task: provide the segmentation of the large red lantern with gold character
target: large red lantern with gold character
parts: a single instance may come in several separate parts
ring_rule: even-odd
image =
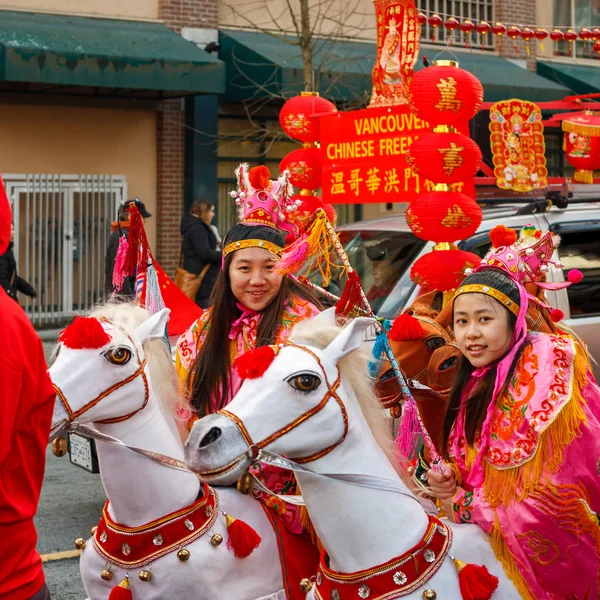
[[[418,195],[409,205],[406,211],[406,222],[417,237],[436,242],[452,242],[467,238],[474,234],[482,221],[482,211],[478,204],[469,196],[455,191],[435,191]]]
[[[441,124],[452,125],[469,120],[475,116],[483,100],[483,87],[477,78],[466,70],[459,68],[456,61],[443,60],[435,61],[433,66],[422,69],[415,74],[410,84],[411,105],[415,113],[433,127]]]
[[[565,133],[565,151],[568,162],[577,169],[573,178],[575,182],[593,184],[593,171],[600,168],[600,113],[591,110],[562,116],[562,128]]]
[[[302,189],[313,190],[318,189],[321,185],[322,171],[321,167],[320,152],[317,147],[311,147],[307,148],[300,148],[291,152],[284,157],[280,164],[280,172],[287,170],[290,174],[290,182],[295,186]]]
[[[448,243],[444,248],[435,250],[420,257],[414,264],[410,272],[411,279],[416,283],[429,290],[449,291],[457,288],[465,277],[464,273],[467,268],[473,269],[480,264],[481,260],[478,256],[472,253],[460,250]]]
[[[452,184],[469,181],[475,176],[481,164],[482,154],[478,145],[471,138],[458,133],[453,132],[449,133],[426,133],[412,143],[407,152],[407,160],[413,171],[427,179],[439,183]]]
[[[300,96],[296,96],[288,100],[283,106],[279,114],[279,119],[282,129],[291,137],[302,142],[318,142],[320,138],[320,117],[338,111],[332,102],[321,97],[315,92],[302,92]]]

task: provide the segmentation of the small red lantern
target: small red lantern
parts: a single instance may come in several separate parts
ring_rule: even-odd
[[[450,32],[450,46],[454,45],[453,44],[454,32],[459,26],[459,22],[456,18],[452,17],[449,17],[444,24],[445,29]]]
[[[418,195],[409,205],[406,211],[406,221],[414,234],[421,239],[437,242],[452,242],[469,237],[475,233],[482,220],[482,211],[478,204],[470,196],[454,191],[433,191]]]
[[[407,152],[407,160],[414,172],[435,183],[455,184],[468,181],[474,177],[479,169],[482,158],[482,153],[477,143],[467,136],[457,133],[425,133],[412,143]]]
[[[429,25],[432,29],[431,38],[434,42],[436,38],[436,32],[437,28],[443,24],[443,19],[437,14],[433,14],[428,20]]]
[[[464,273],[465,269],[477,267],[481,261],[480,257],[472,253],[450,247],[450,249],[435,250],[420,257],[414,264],[410,272],[411,279],[417,284],[429,290],[449,291],[457,288],[465,277]]]
[[[434,127],[441,124],[451,125],[471,119],[477,112],[483,100],[483,88],[480,82],[474,75],[463,69],[459,68],[456,61],[434,61],[434,65],[416,72],[410,83],[409,87],[412,108],[417,115]]]
[[[595,42],[593,46],[593,51],[597,53],[598,54],[600,54],[600,42]]]
[[[422,26],[426,24],[428,20],[426,15],[422,12],[421,12],[417,14],[417,19],[420,25]]]
[[[521,36],[521,29],[515,25],[512,25],[514,26],[510,26],[507,30],[507,33],[508,37],[514,41],[514,51],[518,53],[518,48],[516,40]]]
[[[543,41],[547,38],[549,34],[548,33],[545,29],[540,27],[536,29],[535,34],[535,38],[539,41],[540,47],[541,52],[544,52],[544,48]]]
[[[497,21],[492,28],[492,32],[498,39],[498,48],[500,52],[502,49],[502,36],[506,33],[507,29],[505,25]]]
[[[313,190],[321,187],[322,172],[321,167],[320,150],[314,146],[307,148],[300,148],[291,152],[284,157],[280,164],[280,171],[288,170],[290,174],[290,182],[295,186],[301,189]]]
[[[583,56],[585,56],[586,49],[587,45],[587,42],[591,40],[593,35],[591,30],[589,28],[585,27],[580,30],[578,36],[584,43],[582,53]]]
[[[283,130],[292,138],[303,142],[317,142],[320,138],[320,118],[318,117],[337,112],[337,109],[333,103],[321,97],[317,93],[309,92],[302,92],[300,96],[296,96],[288,100],[281,109],[279,115],[280,124]]]
[[[593,29],[592,30],[592,40],[595,42],[599,42],[600,40],[600,28],[595,28]]]
[[[530,53],[529,43],[535,36],[535,32],[531,29],[527,27],[525,27],[521,32],[521,38],[525,41],[527,54],[529,57]]]
[[[466,47],[469,48],[469,40],[471,33],[475,30],[475,26],[471,20],[467,19],[460,24],[460,29],[465,35]]]
[[[600,168],[600,113],[590,111],[571,114],[562,120],[562,128],[565,133],[565,151],[568,162],[577,169],[573,178],[577,183],[593,183],[593,171]]]
[[[482,21],[477,24],[476,29],[479,34],[480,34],[481,38],[481,46],[483,51],[485,45],[485,41],[487,34],[491,31],[491,27],[489,23],[485,21]]]
[[[564,34],[564,38],[569,44],[569,56],[572,56],[573,52],[573,44],[577,39],[577,33],[575,33],[572,29],[568,29],[568,31]]]
[[[565,36],[565,35],[561,30],[554,28],[550,34],[550,39],[554,42],[555,50],[555,55],[558,56],[559,52],[559,42],[564,40]]]

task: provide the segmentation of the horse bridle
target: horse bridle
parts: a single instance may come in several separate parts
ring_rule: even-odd
[[[140,361],[139,356],[135,356],[139,365],[136,371],[122,381],[118,382],[105,390],[85,405],[75,411],[70,407],[69,403],[61,389],[57,385],[53,383],[53,387],[65,410],[68,417],[67,422],[71,423],[79,417],[115,391],[131,382],[139,376],[141,376],[145,390],[145,396],[143,404],[138,408],[128,414],[118,417],[95,421],[96,423],[107,424],[115,423],[124,421],[130,418],[145,408],[149,400],[149,386],[145,370],[146,364],[146,359]],[[100,320],[120,329],[129,340],[135,349],[137,346],[129,334],[121,327],[103,318],[98,320]]]
[[[339,368],[336,380],[330,384],[324,367],[318,356],[307,347],[290,342],[286,342],[277,345],[278,349],[288,346],[297,348],[311,355],[317,362],[322,370],[327,388],[327,392],[318,404],[298,417],[293,421],[259,442],[254,442],[242,421],[234,414],[224,409],[217,412],[235,422],[248,446],[250,458],[257,458],[261,450],[276,440],[293,430],[323,409],[332,397],[337,402],[341,410],[344,422],[344,431],[342,436],[337,442],[318,452],[308,456],[294,459],[297,464],[304,464],[316,460],[330,453],[345,440],[348,432],[348,417],[346,409],[337,392],[341,379]]]

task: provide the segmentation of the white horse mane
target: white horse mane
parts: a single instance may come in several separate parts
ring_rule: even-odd
[[[171,356],[166,341],[160,337],[145,342],[143,346],[149,370],[152,387],[158,399],[162,409],[172,418],[177,418],[177,410],[181,405],[181,400],[178,391],[178,384]],[[110,322],[121,327],[126,333],[131,335],[137,326],[141,324],[151,316],[148,311],[132,303],[109,301],[104,304],[95,307],[89,316],[100,318],[104,318]]]
[[[393,439],[393,427],[391,418],[386,414],[373,390],[369,375],[369,369],[368,365],[370,357],[367,351],[361,348],[349,354],[338,363],[342,378],[349,383],[354,392],[367,423],[377,442],[401,477],[405,479],[405,473],[400,469]],[[319,349],[324,349],[339,335],[341,328],[334,325],[325,326],[321,323],[314,323],[312,319],[301,322],[294,327],[290,340],[296,343],[306,343]]]

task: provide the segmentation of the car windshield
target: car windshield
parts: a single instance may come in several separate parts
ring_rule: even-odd
[[[346,229],[338,232],[339,238],[345,249],[352,266],[359,276],[368,299],[376,315],[386,318],[394,318],[410,294],[414,286],[409,277],[408,271],[412,263],[426,243],[409,232],[366,230],[352,230]],[[346,277],[339,271],[334,269],[329,291],[338,296],[343,292]],[[322,279],[317,269],[305,274],[314,282],[322,286]]]

